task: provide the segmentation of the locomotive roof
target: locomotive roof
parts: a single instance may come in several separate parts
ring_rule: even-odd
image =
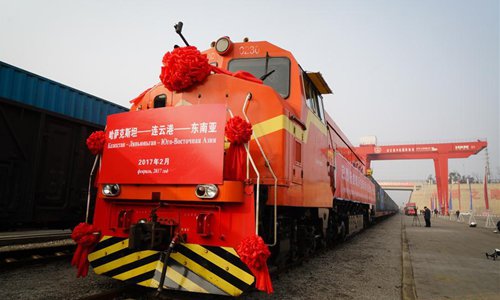
[[[326,81],[320,72],[307,72],[306,74],[313,83],[314,85],[318,90],[321,94],[331,94],[333,93]]]

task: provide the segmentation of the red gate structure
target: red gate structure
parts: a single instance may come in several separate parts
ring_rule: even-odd
[[[425,159],[433,159],[435,168],[437,189],[441,211],[448,214],[448,159],[453,158],[467,158],[472,155],[476,154],[487,147],[487,141],[478,140],[477,141],[449,143],[421,144],[389,145],[381,145],[369,144],[356,147],[356,151],[364,161],[368,172],[371,172],[370,163],[374,160],[402,160]]]

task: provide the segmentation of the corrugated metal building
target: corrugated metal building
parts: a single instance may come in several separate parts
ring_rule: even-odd
[[[128,109],[5,63],[0,62],[0,228],[8,229],[20,227],[70,227],[84,220],[88,180],[93,158],[86,146],[86,139],[94,131],[103,129],[108,114],[128,111]]]

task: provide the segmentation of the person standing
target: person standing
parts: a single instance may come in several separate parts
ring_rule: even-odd
[[[429,208],[425,207],[424,208],[424,218],[426,225],[425,227],[431,227],[431,212]]]

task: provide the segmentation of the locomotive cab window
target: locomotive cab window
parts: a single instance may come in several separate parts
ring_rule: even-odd
[[[323,98],[318,90],[313,83],[309,78],[305,72],[303,75],[304,80],[304,84],[306,99],[306,104],[314,113],[320,120],[324,121],[325,119],[324,117]]]
[[[228,68],[230,72],[246,71],[258,78],[263,78],[264,84],[270,86],[284,98],[288,98],[290,90],[290,59],[283,57],[267,57],[263,58],[254,58],[234,59],[229,62]]]

